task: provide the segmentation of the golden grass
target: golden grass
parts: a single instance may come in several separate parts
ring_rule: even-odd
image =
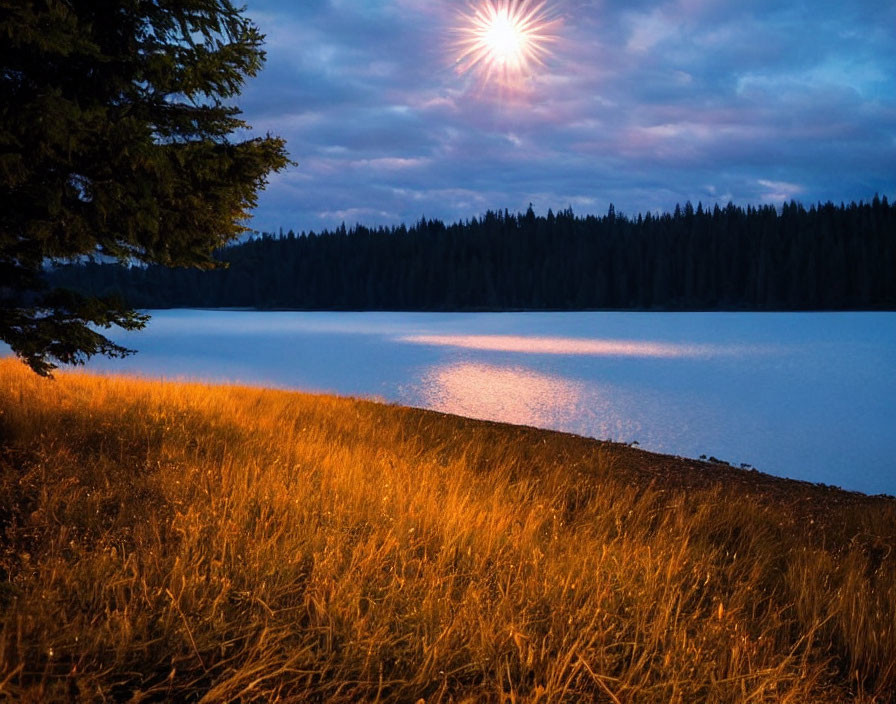
[[[0,696],[16,701],[389,702],[768,702],[889,701],[896,684],[896,502],[683,462],[561,434],[476,421],[363,401],[250,388],[157,382],[69,373],[47,382],[9,359],[0,364]]]

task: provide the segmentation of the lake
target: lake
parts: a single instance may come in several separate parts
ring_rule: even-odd
[[[634,312],[389,313],[280,312],[156,310],[146,331],[114,334],[116,340],[141,351],[126,360],[94,359],[87,368],[155,376],[241,382],[373,398],[474,417],[562,430],[603,439],[637,443],[645,449],[691,457],[713,456],[736,464],[749,463],[762,471],[866,492],[896,493],[896,313],[668,313]]]

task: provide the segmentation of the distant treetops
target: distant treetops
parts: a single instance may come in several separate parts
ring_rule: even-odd
[[[333,310],[636,309],[709,310],[896,309],[896,206],[877,196],[871,202],[805,207],[792,201],[779,209],[772,206],[677,207],[673,213],[624,216],[611,207],[605,216],[575,216],[571,209],[538,217],[530,207],[526,213],[490,212],[479,218],[451,224],[423,219],[411,226],[370,229],[361,225],[316,233],[265,235],[218,250],[217,257],[230,266],[206,271],[88,263],[53,271],[51,281],[93,295],[121,294],[134,306],[143,308],[236,306]]]

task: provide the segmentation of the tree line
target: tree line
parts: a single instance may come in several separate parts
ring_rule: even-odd
[[[450,224],[425,218],[411,226],[338,228],[321,232],[266,234],[216,251],[225,268],[202,270],[87,262],[56,268],[47,274],[54,284],[92,295],[118,295],[137,308],[194,307],[237,307],[348,310],[640,309],[707,310],[896,309],[896,205],[876,196],[869,202],[805,206],[793,201],[782,206],[677,206],[673,213],[624,216],[611,206],[605,215],[576,216],[570,209],[538,217],[531,207],[524,213],[489,211],[484,216]]]

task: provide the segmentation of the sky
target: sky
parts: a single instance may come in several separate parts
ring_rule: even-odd
[[[246,13],[266,36],[267,64],[245,87],[238,103],[255,132],[282,136],[296,166],[272,177],[248,226],[258,231],[308,231],[337,226],[410,224],[424,217],[454,221],[476,217],[488,210],[524,211],[531,202],[537,214],[571,207],[577,214],[604,213],[611,202],[624,214],[673,210],[677,202],[736,204],[868,200],[876,194],[896,197],[896,3],[873,0],[751,0],[744,2],[721,0],[552,0],[541,10],[550,23],[544,65],[532,65],[508,87],[456,63],[466,17],[488,0],[248,0]]]

